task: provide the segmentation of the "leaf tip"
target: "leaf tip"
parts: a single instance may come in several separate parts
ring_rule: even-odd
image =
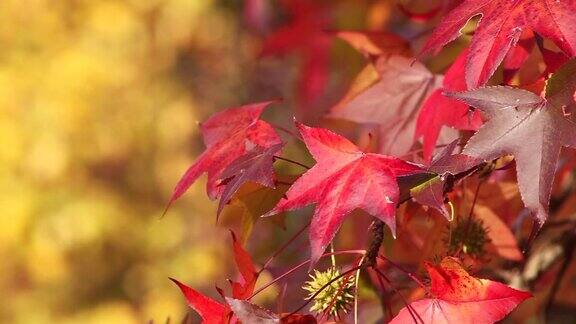
[[[165,208],[160,217],[160,219],[164,218],[171,206],[174,201],[174,198],[171,198],[167,204]]]
[[[453,98],[458,98],[460,93],[461,92],[447,90],[443,90],[445,91],[442,91],[442,95],[446,97]]]
[[[235,233],[232,229],[229,229],[229,231],[231,235],[234,245],[235,244],[238,242],[237,237]]]

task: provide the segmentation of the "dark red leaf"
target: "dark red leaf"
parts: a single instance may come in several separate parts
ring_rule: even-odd
[[[226,181],[225,188],[222,193],[217,212],[218,216],[224,207],[243,184],[249,181],[257,183],[267,187],[274,188],[274,181],[275,179],[273,166],[274,160],[274,155],[278,153],[282,148],[284,144],[282,143],[265,148],[257,146],[246,154],[241,156],[229,164],[225,170],[220,174],[220,179]]]
[[[317,322],[316,318],[312,315],[292,314],[282,314],[281,321],[282,324],[316,324]]]

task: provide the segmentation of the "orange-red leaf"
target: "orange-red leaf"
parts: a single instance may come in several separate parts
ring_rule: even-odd
[[[446,257],[439,265],[424,263],[431,279],[429,292],[431,298],[419,300],[410,304],[411,309],[426,323],[493,323],[502,319],[524,300],[531,297],[530,293],[514,289],[501,283],[485,279],[479,279],[468,274],[457,259]],[[413,321],[413,316],[405,306],[390,323],[407,323]]]
[[[232,294],[235,299],[246,299],[253,293],[258,275],[254,266],[252,258],[237,239],[235,234],[231,231],[233,245],[234,259],[244,282],[231,282],[232,286]]]

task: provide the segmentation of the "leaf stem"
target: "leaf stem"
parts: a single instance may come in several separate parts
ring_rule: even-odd
[[[358,308],[359,290],[358,288],[361,270],[359,268],[356,273],[354,287],[355,287],[354,294],[354,324],[358,324]],[[363,255],[359,262],[361,264],[362,264],[365,258]]]
[[[249,300],[264,290],[285,277],[291,274],[302,267],[310,263],[312,261],[309,259],[305,261],[292,268],[283,274],[261,287],[257,290],[249,297],[245,300]],[[344,250],[342,251],[338,251],[334,252],[335,255],[346,254],[361,254],[363,255],[367,252],[364,250]],[[325,253],[321,257],[329,256],[333,253]]]
[[[404,273],[414,281],[421,287],[426,290],[427,290],[427,288],[425,284],[417,277],[412,273],[407,270],[398,264],[380,254],[378,257],[383,260],[387,262]]]
[[[341,278],[350,274],[358,270],[360,270],[367,267],[367,265],[365,264],[361,264],[350,269],[335,277],[328,282],[324,285],[316,292],[311,296],[306,299],[305,303],[304,303],[298,308],[294,311],[287,315],[287,317],[291,316],[297,313],[305,307],[317,296],[325,289],[333,283]]]
[[[289,129],[274,123],[268,122],[272,127],[278,130],[282,131],[291,136],[301,141],[303,141],[303,140],[300,135],[296,133]]]
[[[306,169],[310,169],[312,168],[302,163],[286,158],[279,156],[274,155],[274,159],[281,160],[297,165],[302,167]]]
[[[286,242],[275,252],[272,254],[264,264],[262,268],[259,272],[260,273],[266,269],[267,269],[271,262],[289,246],[296,239],[307,229],[310,224],[310,222],[309,222],[299,230]]]
[[[425,323],[418,313],[415,310],[408,302],[401,292],[398,290],[386,276],[383,272],[378,269],[374,267],[373,266],[373,270],[386,281],[391,288],[400,296],[408,311],[416,324],[418,324],[419,319],[421,323]]]

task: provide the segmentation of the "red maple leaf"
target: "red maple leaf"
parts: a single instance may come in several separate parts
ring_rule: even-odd
[[[269,36],[264,41],[261,56],[284,55],[295,51],[302,56],[298,86],[299,99],[304,106],[314,102],[324,91],[329,79],[329,62],[330,36],[325,32],[330,20],[326,11],[327,7],[317,1],[305,0],[285,0],[280,2],[292,19]]]
[[[237,299],[245,299],[251,296],[254,291],[255,285],[258,278],[258,273],[255,268],[253,261],[251,257],[246,250],[245,250],[237,239],[235,234],[231,231],[233,242],[234,259],[242,278],[242,282],[238,282],[230,281],[232,288],[232,296]]]
[[[202,319],[204,323],[226,323],[230,312],[231,311],[229,306],[220,303],[204,295],[199,292],[175,279],[170,278],[180,289],[187,301],[188,305],[198,313]]]
[[[464,78],[465,61],[468,54],[468,50],[464,50],[447,71],[444,77],[442,88],[435,90],[425,102],[420,110],[416,124],[415,138],[423,137],[423,153],[425,160],[429,161],[434,151],[438,137],[443,126],[447,126],[461,130],[476,130],[481,126],[482,122],[480,114],[476,111],[470,111],[467,105],[452,98],[445,97],[442,93],[445,90],[458,91],[466,90]]]
[[[298,128],[308,149],[318,163],[304,174],[291,186],[286,195],[268,215],[303,207],[313,203],[317,203],[310,227],[311,259],[313,264],[317,261],[340,227],[345,217],[356,208],[362,209],[386,223],[395,234],[395,210],[399,195],[399,189],[396,180],[397,176],[406,175],[418,172],[421,169],[417,166],[396,158],[378,154],[362,152],[358,147],[343,137],[325,129],[309,127],[297,122]]]
[[[426,262],[425,266],[430,276],[430,298],[420,300],[410,303],[410,310],[405,306],[390,323],[407,323],[412,322],[414,317],[419,317],[423,323],[493,323],[502,319],[524,300],[531,297],[530,293],[514,289],[501,283],[485,279],[479,279],[468,274],[457,259],[446,256],[438,266]],[[411,313],[413,310],[416,314]]]
[[[466,83],[469,88],[474,88],[485,83],[493,74],[506,55],[509,49],[518,41],[524,30],[529,29],[551,40],[568,55],[572,56],[576,55],[576,0],[489,0],[485,1],[473,0],[465,0],[446,15],[435,30],[423,48],[422,53],[439,52],[442,47],[458,37],[462,28],[473,17],[482,15],[470,44],[470,51],[466,65]]]
[[[503,80],[505,84],[510,84],[514,76],[518,71],[525,63],[528,59],[532,51],[535,46],[534,35],[531,30],[524,30],[517,43],[513,45],[506,55],[503,61]],[[465,88],[460,90],[467,90]]]
[[[214,199],[219,198],[225,188],[222,184],[222,173],[232,162],[244,155],[255,146],[266,148],[280,144],[281,140],[273,128],[265,122],[258,119],[265,108],[275,101],[268,101],[227,109],[212,116],[200,125],[206,147],[205,151],[201,154],[193,165],[189,167],[176,186],[166,209],[176,200],[185,193],[201,174],[208,173],[207,191],[209,198]]]
[[[229,305],[220,303],[204,295],[199,292],[175,279],[170,278],[180,289],[185,297],[189,306],[195,310],[202,318],[204,323],[227,323],[231,316],[231,309]],[[258,275],[251,257],[238,241],[234,233],[231,230],[234,257],[236,264],[242,278],[241,282],[230,281],[232,289],[232,295],[234,299],[244,300],[248,298],[253,294]],[[223,293],[219,288],[218,290],[222,295]]]

